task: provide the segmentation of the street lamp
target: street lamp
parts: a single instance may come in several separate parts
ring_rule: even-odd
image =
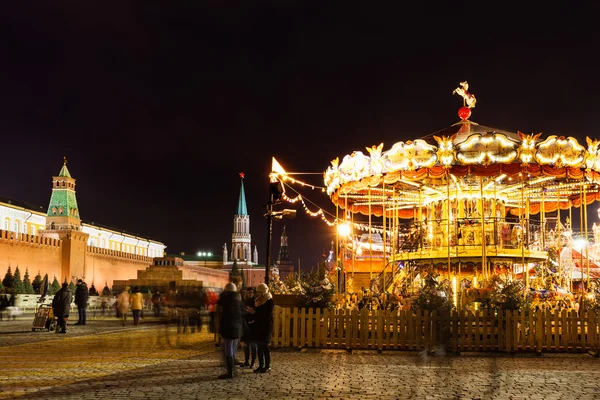
[[[204,259],[204,267],[206,267],[206,263],[207,259],[208,258],[212,257],[212,253],[210,252],[199,251],[198,253],[197,251],[197,256],[202,259]]]
[[[273,206],[280,203],[280,200],[284,192],[283,184],[277,179],[275,175],[271,174],[270,176],[269,195],[269,200],[266,206],[266,210],[265,217],[267,221],[267,261],[265,267],[265,283],[269,285],[269,272],[272,261],[271,247],[272,235],[272,219],[280,220],[284,218],[291,219],[295,218],[296,214],[296,210],[290,209],[286,209],[278,211],[273,211]]]
[[[349,223],[345,222],[346,223],[339,224],[337,228],[338,235],[343,239],[342,244],[342,252],[340,265],[336,265],[338,289],[338,293],[342,293],[342,282],[340,282],[340,270],[345,270],[344,265],[344,261],[346,253],[346,247],[347,243],[346,241],[351,232],[351,227]],[[344,275],[343,283],[345,284],[346,280]]]

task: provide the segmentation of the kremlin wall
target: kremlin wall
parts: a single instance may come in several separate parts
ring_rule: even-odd
[[[174,260],[165,254],[166,247],[163,243],[81,221],[75,193],[75,181],[67,168],[66,159],[58,175],[52,177],[52,193],[47,211],[6,198],[0,198],[0,274],[4,274],[9,266],[13,272],[17,265],[23,275],[27,270],[32,277],[39,272],[42,277],[47,274],[51,282],[55,277],[60,281],[74,282],[80,278],[98,288],[105,286],[118,289],[135,282],[142,284],[153,280],[152,276],[167,278],[159,267],[164,267],[166,260]],[[224,244],[222,261],[205,263],[203,268],[197,260],[192,259],[174,263],[180,272],[172,271],[166,274],[180,285],[222,287],[228,282],[229,274],[235,260],[242,269],[248,285],[255,285],[264,281],[264,267],[258,265],[258,253],[256,246],[251,254],[250,222],[246,206],[242,174],[242,181],[237,212],[234,217],[234,231],[232,235],[232,248],[230,256]]]

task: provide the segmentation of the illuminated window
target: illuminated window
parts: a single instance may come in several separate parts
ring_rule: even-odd
[[[9,230],[9,220],[7,219],[5,219],[4,224],[4,230],[8,230],[7,231]]]
[[[36,226],[32,225],[30,227],[30,233],[31,235],[35,235],[35,227]]]

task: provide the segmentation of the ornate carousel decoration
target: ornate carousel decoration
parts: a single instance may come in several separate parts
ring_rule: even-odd
[[[590,254],[594,246],[588,241],[587,206],[600,199],[600,175],[599,140],[586,138],[587,146],[581,145],[576,138],[536,133],[509,132],[477,124],[469,119],[477,101],[465,80],[452,92],[463,97],[463,106],[458,110],[459,122],[429,137],[396,142],[386,149],[383,143],[335,159],[323,174],[326,191],[335,206],[344,211],[344,218],[357,226],[359,220],[369,217],[369,226],[376,219],[381,227],[382,236],[380,243],[370,243],[366,252],[364,242],[357,236],[346,244],[353,271],[384,276],[378,281],[384,291],[401,282],[406,286],[414,285],[423,268],[436,269],[441,275],[459,282],[463,279],[487,279],[502,271],[522,280],[530,291],[535,279],[555,273],[567,278],[566,286],[573,292],[575,283],[588,288],[597,268]],[[577,270],[572,260],[561,259],[560,254],[577,235],[590,245],[578,250],[584,254]],[[376,244],[380,246],[383,261],[374,268],[372,258]],[[362,257],[371,257],[368,272],[355,262]],[[573,215],[582,222],[578,233],[571,229]]]

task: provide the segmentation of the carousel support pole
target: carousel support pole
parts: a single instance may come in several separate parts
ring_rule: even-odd
[[[562,266],[561,259],[560,255],[562,250],[561,233],[561,217],[560,194],[560,183],[558,183],[557,188],[557,220],[556,231],[557,241],[556,246],[558,253],[558,257],[557,257],[559,277],[562,277]],[[570,206],[569,208],[569,214],[570,212]]]
[[[353,232],[354,226],[354,214],[352,211],[351,215],[352,233],[352,237],[351,235],[352,241],[352,279],[354,280],[355,264],[356,259],[355,257],[356,253],[355,236]],[[354,285],[354,281],[353,282]]]
[[[423,188],[419,187],[419,192],[418,203],[419,201],[418,210],[418,227],[420,246],[420,257],[422,257],[424,242],[423,221],[422,197],[422,189]]]
[[[487,279],[489,276],[489,272],[487,264],[486,255],[486,246],[485,225],[485,221],[484,208],[483,201],[484,203],[483,190],[483,176],[480,176],[480,198],[479,205],[481,213],[480,212],[481,218],[481,230],[482,236],[481,240],[482,252],[482,269],[484,273],[484,277]]]
[[[529,250],[529,236],[531,232],[531,224],[529,212],[529,208],[530,204],[529,200],[531,196],[527,196],[527,200],[525,202],[525,226],[523,229],[523,246],[527,246],[527,250]],[[529,285],[529,266],[527,266],[527,285]]]
[[[584,228],[586,243],[585,251],[586,267],[586,272],[587,276],[586,283],[586,293],[589,293],[590,283],[590,273],[589,269],[590,267],[589,263],[588,248],[589,244],[588,241],[587,206],[587,199],[586,186],[584,182],[583,190],[583,194],[584,220],[583,218],[584,224]]]
[[[446,241],[447,247],[447,252],[448,274],[448,279],[451,279],[451,269],[450,246],[451,239],[450,228],[450,215],[451,211],[450,196],[450,180],[449,171],[450,170],[446,169],[447,193],[447,197],[446,201],[447,207],[446,206],[447,229]]]
[[[383,214],[382,220],[383,230],[382,234],[383,244],[383,253],[384,267],[382,273],[382,280],[383,290],[387,292],[386,281],[386,270],[388,258],[387,247],[387,240],[386,242],[387,237],[386,233],[387,229],[386,224],[386,200],[387,196],[385,190],[385,182],[383,182],[382,187],[383,202],[382,203],[382,216]]]
[[[521,229],[521,260],[523,271],[523,275],[525,286],[525,293],[528,293],[529,289],[529,269],[525,262],[525,257],[524,224],[525,226],[523,205],[525,204],[524,185],[524,169],[521,173],[521,204],[519,210]]]
[[[371,281],[373,277],[372,266],[372,227],[371,206],[370,187],[369,189],[369,193],[368,197],[369,201],[368,210],[369,215],[368,220],[368,232],[369,244],[369,277]]]
[[[392,236],[391,240],[392,262],[392,269],[391,267],[392,276],[394,276],[394,271],[395,257],[397,250],[397,240],[398,236],[397,227],[397,221],[396,217],[397,213],[397,205],[395,195],[395,187],[393,187],[392,192],[392,202],[393,206],[392,215]]]
[[[542,189],[542,197],[540,211],[540,219],[541,241],[541,250],[545,250],[546,225],[545,216],[545,191],[546,190]],[[544,280],[544,273],[547,266],[547,260],[545,264],[544,262],[544,268],[542,268],[542,280]]]
[[[336,275],[336,280],[337,294],[341,293],[340,286],[340,278],[339,280],[340,275],[339,266],[340,266],[339,239],[339,226],[340,228],[339,219],[339,204],[338,206],[339,199],[337,203],[336,201],[336,236],[335,257],[336,263],[335,261]]]
[[[584,229],[583,228],[584,224],[583,205],[583,182],[580,182],[580,234],[582,237],[583,240]],[[584,292],[583,288],[584,284],[584,279],[583,275],[584,271],[584,249],[580,247],[580,286],[581,284],[580,290],[582,297]],[[586,239],[587,242],[587,238]]]

